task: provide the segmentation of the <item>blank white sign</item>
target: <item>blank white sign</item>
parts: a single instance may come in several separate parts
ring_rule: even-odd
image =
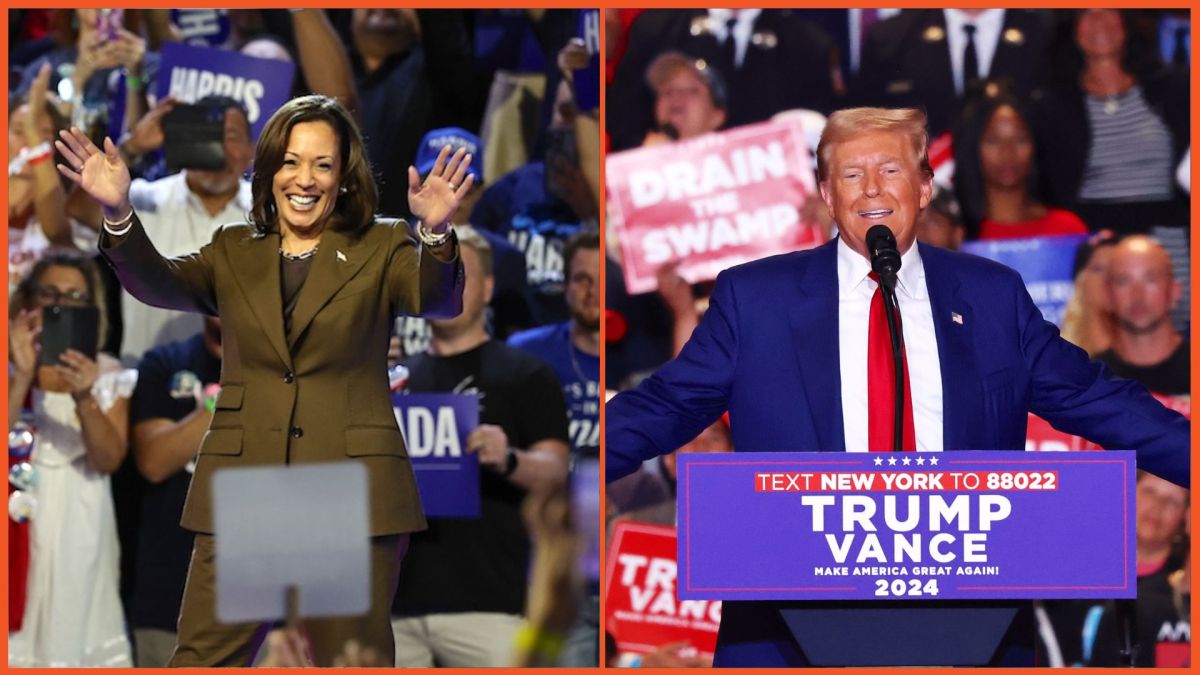
[[[364,615],[370,607],[370,576],[368,486],[366,469],[360,462],[349,461],[280,467],[257,467],[219,470],[212,481],[217,573],[217,620],[226,623],[284,619],[286,588],[291,585],[299,587],[299,613],[303,618]]]

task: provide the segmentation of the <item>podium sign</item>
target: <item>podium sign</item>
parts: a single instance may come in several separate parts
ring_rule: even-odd
[[[961,451],[940,453],[792,453],[679,454],[678,471],[678,595],[680,599],[765,600],[939,600],[1043,598],[1132,598],[1136,596],[1134,532],[1133,528],[1135,468],[1134,452],[1031,453],[1006,451]]]

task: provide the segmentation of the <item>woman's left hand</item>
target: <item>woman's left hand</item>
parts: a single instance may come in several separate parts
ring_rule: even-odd
[[[60,357],[61,365],[55,366],[60,375],[70,388],[72,396],[78,398],[84,398],[85,394],[90,392],[99,375],[98,363],[79,351],[72,349],[67,349]]]
[[[422,183],[415,166],[410,166],[408,201],[410,210],[432,233],[439,234],[448,229],[450,220],[464,197],[473,186],[474,176],[466,174],[472,157],[463,147],[450,156],[451,147],[447,145],[440,152],[431,171]]]

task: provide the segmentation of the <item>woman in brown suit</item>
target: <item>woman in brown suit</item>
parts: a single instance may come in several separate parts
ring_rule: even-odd
[[[222,468],[355,460],[368,468],[373,600],[365,617],[308,621],[317,664],[328,666],[350,636],[386,655],[394,654],[388,612],[409,533],[426,527],[414,477],[390,402],[385,362],[391,325],[397,313],[443,318],[457,316],[462,306],[463,270],[449,221],[473,180],[465,173],[471,157],[444,149],[424,184],[410,167],[409,206],[419,220],[415,225],[376,217],[377,192],[360,134],[348,112],[335,99],[308,95],[285,103],[268,121],[257,144],[249,223],[223,226],[197,254],[164,259],[147,238],[129,201],[130,174],[110,138],[102,151],[74,128],[55,143],[68,163],[57,168],[103,206],[105,223],[99,244],[127,291],[149,305],[221,316],[224,353],[220,389],[211,426],[203,439],[181,524],[196,533],[172,666],[248,665],[259,625],[217,623],[211,492],[212,473]]]

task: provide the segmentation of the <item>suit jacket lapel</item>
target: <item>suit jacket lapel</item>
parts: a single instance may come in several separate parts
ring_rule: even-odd
[[[836,239],[819,248],[812,264],[794,277],[796,301],[788,306],[793,356],[797,359],[805,400],[796,402],[808,410],[818,439],[818,448],[828,451],[845,451],[845,442],[841,402],[838,305],[837,244]]]
[[[942,384],[943,424],[943,448],[958,449],[975,447],[970,438],[970,428],[979,416],[979,374],[975,356],[973,332],[977,323],[970,303],[960,292],[960,282],[942,260],[943,252],[931,246],[918,243],[924,264],[937,345]]]
[[[260,237],[248,237],[227,249],[234,278],[262,329],[283,363],[291,368],[291,360],[284,334],[279,258],[279,236],[276,232]]]
[[[292,315],[291,330],[287,337],[288,349],[292,348],[318,312],[363,266],[379,247],[372,248],[362,244],[365,235],[353,239],[345,233],[328,228],[321,236],[321,242],[305,281],[301,289]]]

